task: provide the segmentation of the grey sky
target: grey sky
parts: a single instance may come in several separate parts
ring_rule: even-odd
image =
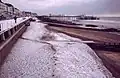
[[[77,15],[84,14],[119,14],[120,12],[120,0],[2,0],[2,1],[11,3],[15,6],[21,10],[31,11],[33,12],[37,12],[39,14],[47,14],[51,13],[54,14],[68,14],[72,15],[77,14]]]

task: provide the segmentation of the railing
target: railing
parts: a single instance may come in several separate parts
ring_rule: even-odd
[[[0,44],[10,37],[12,35],[17,31],[23,26],[27,25],[30,19],[31,18],[26,18],[28,19],[21,21],[23,22],[16,24],[14,27],[12,24],[12,27],[9,27],[2,31],[0,31]],[[3,25],[4,24],[0,24],[1,29]],[[12,23],[8,23],[6,26],[10,24]]]
[[[30,22],[31,18],[27,18],[26,20],[22,21],[22,22],[17,24],[12,28],[10,28],[0,32],[0,67],[4,62],[5,58],[7,57],[10,52],[12,48],[12,47],[18,39],[22,34],[23,32],[24,34],[24,31],[28,28],[26,27],[30,25]]]
[[[16,26],[14,25],[22,22],[26,19],[21,18],[17,18],[17,23],[15,23],[14,19],[6,20],[0,21],[0,32],[6,30],[10,28],[14,28],[12,27]]]

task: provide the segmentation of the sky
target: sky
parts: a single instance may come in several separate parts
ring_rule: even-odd
[[[120,0],[1,0],[4,2],[10,3],[14,5],[16,7],[23,11],[23,10],[28,11],[35,12],[39,14],[39,15],[52,14],[60,14],[75,15],[79,15],[83,14],[90,15],[94,15],[109,14],[119,14],[120,12]]]

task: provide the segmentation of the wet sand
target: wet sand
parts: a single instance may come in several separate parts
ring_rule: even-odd
[[[115,43],[120,43],[120,35],[114,34],[107,32],[97,31],[91,30],[77,29],[73,27],[73,28],[64,27],[60,27],[56,26],[58,27],[54,26],[47,26],[48,29],[56,30],[57,31],[72,35],[79,37],[77,38],[82,38],[86,40],[87,39],[88,40],[92,40],[97,42],[101,42],[112,43],[110,42]]]
[[[53,30],[57,32],[64,33],[73,37],[75,37],[79,38],[83,40],[92,40],[96,42],[100,42],[98,43],[102,42],[105,43],[103,42],[108,43],[117,43],[119,44],[120,42],[120,35],[115,34],[106,32],[94,31],[81,29],[77,29],[73,27],[74,28],[62,27],[50,26],[46,26],[48,29]],[[116,78],[119,78],[120,77],[120,73],[119,75],[120,71],[120,51],[111,51],[99,49],[99,51],[96,47],[96,50],[94,47],[93,49],[96,53],[102,60],[104,64],[112,73]],[[120,44],[119,46],[118,44],[118,48],[120,48]],[[116,48],[115,46],[114,48]]]

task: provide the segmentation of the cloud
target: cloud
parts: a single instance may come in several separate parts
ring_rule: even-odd
[[[32,11],[32,12],[36,12],[40,14],[47,14],[51,13],[56,14],[54,13],[61,14],[100,14],[115,13],[119,13],[120,11],[120,9],[117,7],[120,7],[120,0],[115,0],[117,1],[111,0],[3,0],[3,1],[12,3],[15,6],[21,10]]]
[[[22,8],[27,8],[25,9],[29,8],[34,9],[38,7],[41,9],[43,8],[44,10],[44,8],[55,7],[67,5],[77,2],[78,3],[87,2],[94,1],[96,0],[3,0],[3,1],[12,3],[13,4],[18,7],[24,9]]]

